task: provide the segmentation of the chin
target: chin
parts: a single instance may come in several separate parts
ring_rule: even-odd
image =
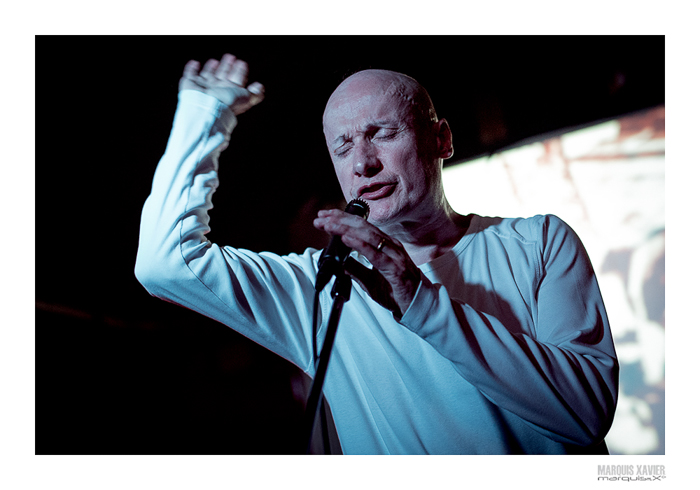
[[[393,221],[392,216],[385,216],[385,213],[376,213],[373,216],[371,206],[370,209],[370,215],[368,219],[368,222],[378,227],[389,223]]]
[[[379,227],[394,223],[400,220],[400,213],[398,213],[394,210],[386,207],[375,204],[374,210],[372,206],[372,202],[369,203],[370,208],[370,212],[368,222],[378,227]]]
[[[372,216],[371,213],[371,209],[370,211],[370,216],[367,221],[371,224],[376,225],[374,226],[379,226],[385,223],[386,221],[382,216],[376,217]]]

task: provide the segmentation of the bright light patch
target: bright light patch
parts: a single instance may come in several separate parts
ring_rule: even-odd
[[[594,150],[604,150],[607,143],[614,143],[620,135],[620,125],[619,121],[615,120],[568,133],[561,136],[561,141],[563,152],[566,158],[575,159],[589,155]]]

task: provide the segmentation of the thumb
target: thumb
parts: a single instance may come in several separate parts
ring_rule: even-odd
[[[242,97],[233,104],[233,110],[236,115],[243,113],[264,100],[264,86],[258,82],[254,82],[246,88],[247,93],[247,97]]]
[[[249,108],[254,106],[258,104],[264,100],[265,92],[264,86],[258,82],[254,82],[247,87],[247,89],[251,95],[249,101]]]

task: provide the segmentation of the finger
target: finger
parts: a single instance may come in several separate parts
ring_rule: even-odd
[[[200,76],[207,78],[213,78],[215,71],[219,65],[219,61],[213,59],[209,59],[204,65],[200,72]]]
[[[370,226],[366,220],[358,216],[350,214],[339,209],[322,209],[317,212],[318,219],[323,219],[328,222],[332,222],[341,225],[341,224],[354,225],[358,226],[362,224]]]
[[[341,235],[341,240],[349,247],[357,251],[368,259],[375,267],[382,268],[386,267],[399,258],[399,255],[395,248],[388,245],[389,240],[386,240],[385,244],[380,251],[369,242],[350,233]]]
[[[360,217],[349,214],[339,210],[321,210],[318,214],[319,217],[314,220],[314,226],[331,234],[339,235],[357,240],[363,243],[356,245],[363,248],[355,248],[360,251],[371,249],[379,253],[377,249],[382,242],[382,253],[388,244],[393,243],[391,238],[385,235],[373,225]]]
[[[248,93],[246,97],[242,97],[234,102],[232,109],[234,114],[238,115],[248,110],[252,107],[258,104],[264,100],[264,86],[256,82],[248,87],[247,88]]]
[[[228,80],[241,86],[245,87],[247,83],[248,71],[248,65],[244,60],[236,59],[233,64],[233,66],[228,77]]]
[[[324,217],[331,216],[334,212],[339,214],[340,210],[336,209],[320,209],[318,212],[318,217]]]
[[[222,58],[215,72],[215,77],[224,80],[228,79],[229,76],[234,63],[236,59],[233,55],[226,53]]]
[[[347,214],[339,219],[340,222],[348,227],[348,230],[343,232],[347,235],[351,236],[363,242],[368,247],[375,251],[379,252],[381,247],[383,253],[389,245],[393,243],[392,238],[386,235],[373,225],[361,218]]]
[[[254,82],[254,83],[248,86],[247,89],[251,95],[249,102],[251,107],[258,104],[264,100],[265,94],[264,86],[258,82]]]
[[[264,97],[265,88],[262,84],[258,82],[254,82],[247,87],[247,90],[253,94]]]
[[[190,79],[195,77],[198,75],[198,71],[200,66],[199,62],[195,60],[191,60],[186,63],[183,72],[183,77]]]

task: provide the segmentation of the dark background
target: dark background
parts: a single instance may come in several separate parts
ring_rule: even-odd
[[[150,297],[133,276],[141,207],[149,192],[153,173],[166,144],[177,101],[177,82],[188,59],[204,60],[230,52],[250,63],[250,79],[266,85],[266,101],[240,117],[228,150],[221,155],[220,185],[212,213],[210,240],[256,251],[301,252],[306,246],[323,247],[328,240],[310,225],[318,208],[343,205],[321,132],[321,117],[327,98],[343,77],[362,68],[384,68],[405,72],[420,81],[431,94],[439,116],[448,119],[455,138],[455,156],[447,164],[492,152],[527,139],[664,104],[664,37],[614,36],[603,37],[377,36],[192,37],[140,36],[38,36],[36,40],[36,448],[37,454],[288,454],[296,451],[304,399],[304,380],[296,368],[228,328],[185,309]]]

